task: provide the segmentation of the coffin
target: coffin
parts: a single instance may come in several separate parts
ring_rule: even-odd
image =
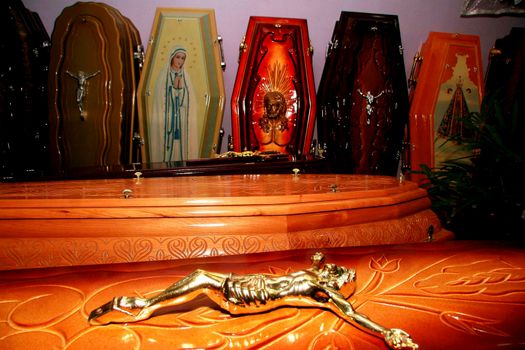
[[[523,87],[525,75],[523,72],[523,67],[525,63],[525,28],[512,28],[509,34],[495,41],[494,45],[490,52],[489,61],[489,65],[487,69],[485,84],[485,101],[490,102],[493,98],[501,104],[502,111],[506,118],[510,118],[516,105],[517,101],[523,103]]]
[[[273,152],[294,155],[309,153],[315,122],[315,86],[313,77],[312,58],[313,50],[310,43],[307,24],[305,19],[261,17],[250,17],[246,34],[240,46],[239,64],[231,100],[233,145],[234,151],[246,151]]]
[[[439,166],[442,161],[457,158],[465,155],[458,146],[459,142],[447,141],[452,139],[461,140],[463,129],[463,120],[470,117],[470,112],[479,112],[483,93],[483,82],[479,36],[451,33],[430,32],[428,37],[414,61],[413,75],[410,79],[411,83],[411,102],[409,116],[411,170],[416,172],[422,170],[422,164],[431,168]],[[410,176],[413,181],[420,181],[424,179],[423,175],[415,173]]]
[[[133,149],[133,137],[136,130],[136,110],[135,97],[139,71],[136,57],[140,57],[140,36],[133,24],[118,11],[109,5],[91,2],[80,2],[65,8],[56,20],[51,39],[52,43],[49,73],[49,104],[50,148],[53,171],[58,174],[66,173],[78,168],[132,163],[138,151]]]
[[[8,184],[0,184],[0,268],[6,269],[130,262],[241,254],[307,248],[317,248],[427,241],[431,234],[435,240],[451,238],[451,233],[441,228],[439,220],[430,208],[430,202],[425,191],[412,182],[400,182],[393,177],[352,175],[277,174],[273,175],[239,175],[188,177],[56,181]]]
[[[219,130],[222,124],[225,96],[221,58],[220,44],[216,26],[214,10],[208,9],[157,8],[143,70],[138,89],[139,116],[144,138],[144,157],[148,163],[172,162],[191,159],[210,158],[218,152]]]
[[[395,175],[399,168],[404,133],[407,123],[408,101],[403,55],[398,17],[394,15],[389,15],[347,12],[343,11],[334,28],[317,94],[317,121],[320,147],[325,151],[325,155],[337,172],[369,174]]]
[[[21,0],[10,0],[0,2],[0,28],[3,35],[0,44],[2,48],[2,57],[0,67],[0,175],[4,179],[35,176],[41,176],[49,171],[47,99],[48,92],[47,88],[49,64],[50,39],[38,15],[25,7]]]
[[[198,268],[223,273],[258,273],[281,275],[310,266],[309,257],[315,250],[294,250],[292,251],[171,261],[60,268],[51,268],[0,272],[0,319],[3,325],[0,340],[0,348],[57,348],[80,349],[104,348],[177,349],[185,348],[214,349],[218,348],[257,349],[262,347],[276,349],[318,349],[332,347],[343,349],[387,349],[381,339],[360,330],[328,311],[315,308],[285,307],[260,314],[233,316],[221,310],[204,297],[138,323],[90,326],[86,319],[90,312],[115,296],[152,296]],[[447,242],[375,247],[334,248],[323,250],[327,262],[354,268],[356,272],[356,290],[349,299],[355,310],[384,326],[400,328],[409,333],[421,349],[521,349],[525,340],[523,325],[525,321],[525,250],[521,247],[492,242],[451,241]]]

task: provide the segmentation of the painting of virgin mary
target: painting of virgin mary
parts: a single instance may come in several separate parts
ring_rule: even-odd
[[[196,128],[192,112],[195,101],[190,79],[184,67],[188,54],[185,48],[178,46],[171,51],[165,67],[160,71],[156,82],[154,111],[155,121],[151,127],[149,133],[151,162],[168,162],[186,160],[198,157],[198,147],[195,143],[197,135]]]

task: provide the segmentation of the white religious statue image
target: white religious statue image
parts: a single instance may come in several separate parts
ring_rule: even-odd
[[[197,158],[199,151],[199,145],[196,128],[196,118],[192,113],[195,101],[191,84],[189,77],[184,67],[188,54],[184,47],[175,47],[171,52],[166,66],[161,70],[157,78],[154,98],[153,115],[149,123],[149,162],[165,162],[178,161]]]

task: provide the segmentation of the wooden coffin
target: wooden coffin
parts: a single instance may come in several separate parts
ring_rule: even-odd
[[[408,101],[403,55],[398,19],[393,15],[342,12],[340,18],[336,23],[328,51],[317,95],[317,122],[320,147],[336,171],[352,173],[394,175],[398,172],[405,128],[407,123]]]
[[[239,64],[231,101],[233,145],[235,151],[251,151],[284,153],[294,155],[309,153],[315,121],[315,88],[313,76],[312,61],[313,50],[310,44],[306,19],[259,17],[250,17],[245,37],[240,46]]]
[[[488,103],[498,101],[506,118],[510,118],[514,108],[518,105],[523,105],[524,98],[525,72],[523,67],[525,66],[525,28],[512,28],[509,34],[502,38],[496,40],[493,47],[490,52],[489,63],[487,70],[485,84],[485,97]]]
[[[219,132],[222,122],[225,99],[225,94],[221,62],[222,58],[219,37],[217,33],[214,10],[208,9],[157,8],[146,57],[143,74],[138,88],[139,100],[139,114],[145,138],[145,160],[150,163],[169,162],[201,158],[210,158],[218,152]]]
[[[399,183],[395,178],[351,175],[309,175],[277,174],[273,175],[244,175],[96,180],[80,180],[6,184],[0,184],[0,268],[5,269],[143,261],[242,254],[254,252],[279,251],[294,249],[419,242],[428,240],[430,235],[439,240],[451,238],[451,233],[441,228],[439,220],[430,208],[430,202],[425,191],[412,182]]]
[[[50,38],[37,14],[28,10],[20,0],[7,0],[0,3],[0,29],[2,36],[0,43],[0,49],[2,57],[0,61],[0,177],[4,179],[21,178],[45,175],[49,170],[47,107],[47,89],[50,47]]]
[[[461,157],[463,155],[458,147],[463,131],[463,118],[468,118],[470,112],[479,112],[483,94],[483,83],[479,36],[452,33],[430,32],[428,37],[413,63],[419,67],[412,69],[416,74],[410,78],[412,98],[410,108],[410,153],[411,171],[421,171],[421,165],[425,165],[431,168],[436,167],[444,160]],[[423,174],[411,174],[411,178],[416,181],[424,180]]]
[[[86,319],[92,310],[118,296],[152,297],[197,268],[222,273],[285,275],[310,266],[309,257],[315,250],[295,250],[285,252],[154,262],[67,268],[53,268],[0,272],[0,320],[3,324],[0,345],[3,349],[44,348],[90,349],[96,348],[127,349],[212,349],[223,348],[246,349],[312,349],[327,348],[350,349],[388,349],[382,339],[362,331],[328,311],[316,308],[284,307],[260,314],[231,316],[204,297],[160,313],[150,319],[136,323],[90,326]],[[392,246],[325,249],[326,262],[356,269],[356,290],[349,300],[355,310],[383,326],[399,328],[409,333],[421,349],[522,349],[525,338],[523,327],[525,320],[525,250],[514,245],[491,242],[453,241]]]
[[[140,56],[140,37],[137,30],[130,21],[109,5],[90,2],[79,2],[69,7],[65,8],[56,20],[52,36],[52,43],[49,86],[50,90],[49,98],[50,144],[54,171],[58,174],[66,173],[78,168],[132,163],[132,155],[138,153],[132,146],[136,123],[136,111],[135,98]]]

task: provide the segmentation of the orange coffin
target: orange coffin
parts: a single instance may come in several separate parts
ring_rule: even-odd
[[[294,251],[160,262],[0,272],[0,318],[1,324],[0,349],[47,349],[51,348],[84,349],[179,349],[184,348],[213,349],[222,348],[247,349],[387,349],[382,339],[363,332],[330,312],[321,309],[284,307],[261,314],[232,316],[224,312],[204,297],[139,323],[117,324],[106,326],[88,326],[87,317],[91,311],[115,296],[152,296],[198,268],[223,273],[258,273],[281,275],[308,267],[311,250]],[[451,242],[378,247],[324,249],[327,262],[356,269],[356,292],[348,299],[356,310],[383,326],[400,328],[408,332],[422,349],[522,349],[525,342],[523,327],[525,323],[525,249],[494,243],[457,241]]]
[[[129,262],[240,254],[294,249],[416,242],[427,241],[429,229],[433,230],[435,240],[450,237],[450,233],[441,229],[439,219],[430,209],[430,202],[425,191],[412,182],[399,183],[395,178],[351,175],[306,175],[281,174],[277,175],[245,175],[37,182],[33,183],[0,184],[0,269]]]
[[[479,37],[471,35],[431,32],[421,51],[414,61],[413,74],[410,80],[412,86],[409,118],[410,140],[411,146],[410,150],[411,170],[416,171],[422,170],[421,166],[436,167],[443,161],[461,156],[461,150],[457,147],[461,140],[463,130],[462,126],[464,118],[469,118],[469,112],[479,112],[483,93],[483,81]],[[412,174],[412,180],[418,181],[423,180],[424,176],[420,174]]]

